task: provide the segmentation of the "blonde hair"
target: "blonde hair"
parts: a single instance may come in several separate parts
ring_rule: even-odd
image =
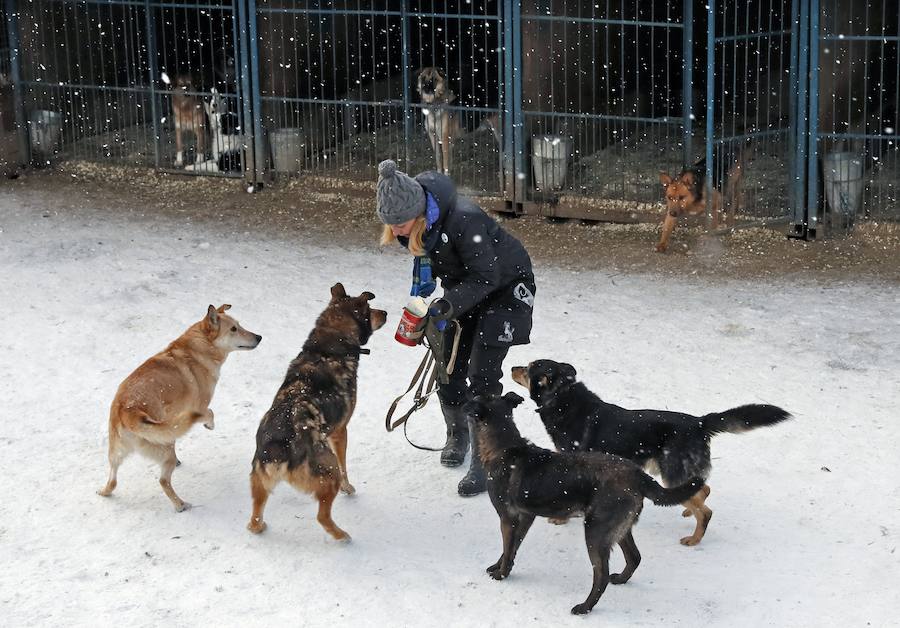
[[[424,233],[426,229],[426,220],[424,214],[416,218],[409,236],[408,249],[410,253],[416,256],[420,256],[425,254],[424,245]],[[380,245],[385,246],[395,241],[396,237],[393,232],[390,225],[384,225],[380,240]]]

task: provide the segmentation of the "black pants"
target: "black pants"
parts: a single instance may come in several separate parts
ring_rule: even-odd
[[[476,338],[479,320],[479,315],[461,317],[459,321],[461,333],[454,370],[448,384],[439,386],[438,395],[444,405],[460,405],[469,399],[479,395],[499,395],[502,391],[502,364],[509,350],[509,346],[490,346]],[[445,347],[445,359],[449,359],[453,343],[447,343]]]

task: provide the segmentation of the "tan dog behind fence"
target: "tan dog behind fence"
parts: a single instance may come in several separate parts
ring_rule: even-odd
[[[456,100],[456,95],[450,90],[444,73],[436,67],[425,67],[419,74],[417,80],[417,90],[424,105],[423,110],[425,125],[435,156],[437,171],[450,175],[453,141],[462,134],[462,129],[459,114],[448,107]]]
[[[185,74],[177,75],[172,93],[172,113],[175,130],[176,150],[175,167],[182,167],[184,163],[184,134],[189,132],[195,136],[195,151],[194,162],[199,164],[204,161],[207,148],[207,122],[202,99],[198,96],[186,92],[195,91],[192,76]]]

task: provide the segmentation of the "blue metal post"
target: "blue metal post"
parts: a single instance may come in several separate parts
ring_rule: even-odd
[[[808,162],[807,181],[807,222],[808,228],[815,235],[819,228],[818,165],[818,78],[820,66],[819,59],[819,21],[820,15],[819,0],[810,0],[809,15],[809,79],[810,83],[809,90]]]
[[[256,49],[255,36],[252,42],[248,40],[250,12],[254,15],[255,22],[255,0],[250,0],[249,4],[241,0],[237,0],[238,12],[238,40],[240,59],[240,97],[243,121],[242,126],[245,136],[252,139],[252,146],[248,146],[245,152],[247,156],[247,162],[244,166],[244,177],[251,183],[257,183],[259,179],[258,174],[260,170],[258,161],[262,159],[262,154],[258,150],[257,138],[261,136],[261,126],[258,113],[254,116],[253,98],[254,86],[258,93],[258,85],[251,75],[255,72],[255,67],[250,60],[250,48]]]
[[[404,161],[406,170],[410,168],[410,143],[412,135],[412,130],[414,111],[410,106],[410,90],[409,77],[410,73],[409,62],[409,18],[407,14],[407,6],[408,0],[402,0],[401,6],[402,36],[402,78],[403,100],[404,124]]]
[[[692,49],[693,41],[693,1],[684,2],[683,31],[682,43],[683,47],[683,71],[682,94],[683,118],[683,167],[688,167],[693,159],[692,150],[693,116],[693,53]]]
[[[790,76],[789,103],[789,144],[792,154],[789,165],[790,181],[791,208],[793,215],[792,229],[798,235],[805,231],[805,211],[803,195],[806,168],[805,155],[805,148],[799,138],[805,137],[806,127],[806,66],[808,47],[801,46],[800,37],[801,30],[804,37],[808,37],[808,32],[800,18],[800,4],[804,4],[804,12],[808,0],[792,0],[791,11]]]
[[[245,67],[242,78],[242,85],[244,90],[245,112],[252,120],[253,158],[254,163],[253,182],[258,184],[264,180],[267,165],[262,118],[260,70],[258,47],[257,20],[257,7],[256,0],[249,0],[245,3],[239,0],[245,19],[245,35],[241,38],[242,46],[242,63]],[[250,106],[249,113],[245,107],[248,101]]]
[[[514,25],[512,17],[513,11],[512,6],[518,0],[507,0],[502,7],[503,14],[502,63],[504,75],[501,98],[502,116],[502,159],[503,191],[507,200],[515,201],[516,192],[515,163],[513,152],[514,148],[513,134],[514,130],[514,108],[522,104],[515,100],[514,93],[513,46],[514,32],[518,30]]]
[[[714,126],[714,117],[715,109],[714,105],[715,89],[715,47],[716,43],[715,30],[716,26],[715,17],[715,0],[708,0],[707,11],[708,20],[707,43],[707,58],[706,121],[706,202],[707,224],[711,226],[711,205],[713,177],[713,150],[715,141]]]
[[[149,76],[149,86],[151,105],[155,167],[160,169],[161,165],[159,145],[160,141],[160,119],[157,100],[157,83],[158,79],[157,68],[158,61],[156,43],[155,16],[154,9],[151,5],[150,0],[145,0],[144,5],[147,40],[146,45]]]
[[[510,5],[511,11],[509,16],[512,27],[512,58],[507,62],[511,65],[512,77],[511,85],[513,90],[507,92],[507,101],[505,106],[512,111],[512,115],[506,117],[512,123],[508,137],[512,143],[509,148],[514,156],[512,172],[509,176],[513,177],[514,185],[514,198],[516,203],[525,202],[525,169],[523,153],[523,148],[528,138],[524,137],[525,128],[522,107],[522,52],[521,29],[521,11],[520,0],[511,0]]]
[[[24,96],[22,88],[22,80],[20,68],[20,47],[18,21],[18,9],[16,0],[6,0],[5,4],[10,62],[10,79],[12,83],[16,125],[18,132],[20,159],[23,163],[31,163],[30,142],[24,107]]]

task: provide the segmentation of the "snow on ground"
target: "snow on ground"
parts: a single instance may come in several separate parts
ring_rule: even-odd
[[[780,404],[796,414],[796,420],[766,430],[714,439],[710,530],[700,547],[684,548],[677,541],[694,527],[677,509],[647,505],[634,533],[644,561],[629,584],[609,587],[591,616],[572,618],[568,608],[586,597],[592,577],[579,521],[560,528],[539,520],[525,541],[510,579],[497,583],[483,572],[501,553],[499,522],[486,496],[465,500],[454,493],[464,469],[442,469],[435,454],[412,449],[399,433],[385,434],[382,421],[390,400],[404,389],[421,355],[391,338],[408,289],[409,259],[398,251],[354,250],[316,241],[297,241],[147,218],[141,223],[98,212],[51,213],[20,192],[0,191],[0,297],[4,321],[0,352],[2,494],[0,610],[4,625],[332,625],[489,626],[555,625],[896,626],[900,496],[896,482],[900,357],[900,297],[893,286],[855,284],[821,285],[680,281],[598,272],[576,274],[539,266],[534,343],[513,349],[507,366],[546,356],[570,361],[596,393],[626,406],[661,407],[703,413],[754,401]],[[333,517],[354,539],[347,545],[332,541],[316,523],[313,499],[282,485],[268,504],[266,534],[256,537],[246,531],[250,505],[248,475],[256,426],[337,279],[353,292],[372,290],[391,317],[362,359],[359,404],[350,427],[349,471],[359,495],[337,499]],[[265,337],[257,350],[228,358],[214,400],[216,431],[196,429],[180,442],[174,486],[195,509],[177,515],[159,488],[156,466],[135,456],[124,464],[112,499],[95,495],[106,479],[106,414],[116,387],[129,372],[203,315],[208,304],[225,302],[245,327]],[[441,445],[443,428],[436,402],[414,417],[410,435],[421,444]],[[529,401],[516,412],[521,430],[540,444],[550,444]]]

